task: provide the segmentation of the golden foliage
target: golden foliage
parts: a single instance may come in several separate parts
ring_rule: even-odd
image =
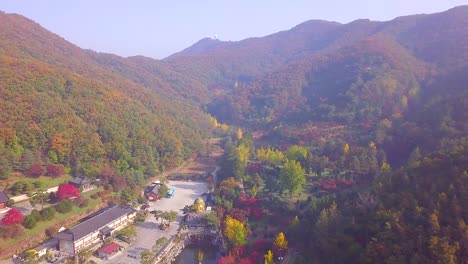
[[[225,221],[225,227],[224,234],[229,241],[230,241],[233,246],[241,246],[247,244],[247,233],[248,233],[244,223],[230,216],[227,216],[226,220]]]
[[[285,236],[283,232],[280,232],[276,237],[273,244],[276,249],[282,250],[286,250],[288,247],[288,241],[287,241]]]

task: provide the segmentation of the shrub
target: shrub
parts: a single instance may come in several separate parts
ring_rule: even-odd
[[[45,234],[50,237],[54,236],[57,232],[57,231],[55,227],[50,227],[45,230]]]
[[[31,229],[35,227],[37,223],[37,221],[34,216],[30,215],[29,215],[27,216],[26,216],[23,222],[23,226],[29,229]]]
[[[10,189],[13,195],[24,194],[26,194],[33,190],[33,185],[29,182],[22,181],[18,181],[17,183],[16,181]]]
[[[163,184],[164,185],[161,185],[158,191],[158,194],[160,198],[165,197],[166,197],[168,192],[169,192],[169,187],[167,185]]]
[[[55,207],[57,212],[62,213],[67,213],[71,211],[73,206],[72,202],[69,200],[65,200],[63,201],[62,201],[58,204]]]
[[[50,192],[49,194],[49,198],[51,202],[55,203],[57,199],[56,194],[55,192]]]
[[[24,227],[21,225],[13,225],[11,226],[0,226],[0,238],[6,239],[18,237],[23,235],[24,233]]]
[[[81,197],[74,199],[74,204],[79,207],[82,208],[86,207],[87,205],[88,207],[89,201],[89,200],[82,197]]]
[[[12,209],[10,209],[2,219],[1,222],[1,224],[7,226],[20,224],[24,221],[24,217],[22,213],[16,209],[14,208]]]
[[[57,211],[55,207],[51,206],[50,207],[43,209],[40,213],[42,218],[45,220],[49,221],[53,219]]]
[[[34,218],[36,221],[37,222],[41,221],[43,220],[41,214],[37,209],[33,209],[30,214],[30,216]]]

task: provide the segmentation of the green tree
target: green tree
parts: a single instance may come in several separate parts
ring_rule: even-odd
[[[155,253],[167,243],[168,239],[166,237],[162,237],[160,238],[155,241],[155,243],[152,248],[153,252]]]
[[[49,221],[53,219],[57,210],[52,206],[50,206],[40,211],[40,216],[41,214],[42,219],[47,220]]]
[[[23,222],[23,226],[26,228],[31,229],[35,227],[37,223],[37,221],[35,217],[31,215],[27,215],[24,220]]]
[[[215,228],[219,227],[220,223],[220,219],[216,212],[212,211],[203,216],[204,218],[207,222],[208,226],[217,227]]]
[[[89,249],[87,249],[80,251],[78,254],[78,259],[79,263],[86,263],[88,259],[92,256],[93,251]]]
[[[245,172],[245,170],[248,164],[248,160],[250,155],[250,148],[244,144],[240,144],[237,148],[237,153],[235,169],[235,175],[237,179],[243,179]]]
[[[141,259],[140,263],[143,264],[154,264],[155,262],[155,257],[153,253],[147,249],[146,249],[142,252],[141,253]]]
[[[284,165],[280,172],[280,185],[283,190],[288,190],[291,195],[295,192],[299,190],[306,181],[305,172],[299,162],[292,160],[287,160]]]
[[[170,223],[176,221],[178,213],[175,211],[170,210],[172,211],[167,211],[162,213],[161,217],[165,220],[166,220]]]
[[[256,156],[258,160],[269,164],[278,166],[282,164],[285,160],[286,158],[283,152],[279,150],[275,150],[269,147],[267,148],[263,148],[257,149],[256,154]]]
[[[137,199],[137,197],[136,193],[131,190],[130,188],[126,188],[125,190],[121,191],[120,196],[122,202],[127,203],[128,203]]]
[[[302,162],[303,162],[306,160],[308,153],[308,151],[306,147],[297,145],[293,145],[288,148],[285,154],[288,160],[296,160]]]
[[[0,154],[0,180],[2,179],[6,179],[10,174],[12,171],[12,167],[11,162],[7,161],[9,160],[5,158],[5,157]]]
[[[36,207],[34,206],[38,204],[41,205],[41,209],[43,209],[45,200],[47,199],[49,194],[44,190],[41,190],[37,191],[33,194],[31,196],[29,201],[31,205],[31,206]]]
[[[117,230],[117,235],[120,236],[125,237],[123,238],[129,239],[134,237],[138,234],[137,233],[136,229],[134,225],[130,224],[131,225],[128,225],[122,229],[118,231]]]

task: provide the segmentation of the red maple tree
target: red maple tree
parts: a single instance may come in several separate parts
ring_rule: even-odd
[[[232,256],[228,255],[223,257],[218,260],[217,264],[236,264],[235,258]]]
[[[50,164],[48,164],[46,168],[47,172],[47,175],[53,177],[58,177],[63,175],[64,173],[64,166],[60,165]]]
[[[10,210],[9,210],[3,218],[2,217],[1,224],[6,226],[10,226],[22,223],[24,221],[24,217],[22,213],[16,209],[14,208]]]
[[[56,196],[58,200],[62,200],[79,197],[80,196],[80,192],[79,191],[74,185],[70,184],[61,184],[63,185],[59,185],[58,190]]]
[[[242,258],[239,262],[239,264],[254,264],[254,263],[251,259],[247,258]]]
[[[33,177],[36,178],[43,175],[44,174],[44,170],[42,166],[43,165],[37,164],[33,164],[29,169],[27,173],[29,177]]]

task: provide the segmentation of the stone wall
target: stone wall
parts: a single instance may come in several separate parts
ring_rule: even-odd
[[[182,252],[184,248],[192,243],[191,239],[190,238],[191,233],[185,233],[183,234],[179,234],[170,241],[166,247],[162,249],[158,255],[156,256],[155,263],[166,264],[172,264],[180,253]],[[213,234],[209,233],[207,233],[203,235],[213,236]],[[212,242],[216,241],[215,237]]]

